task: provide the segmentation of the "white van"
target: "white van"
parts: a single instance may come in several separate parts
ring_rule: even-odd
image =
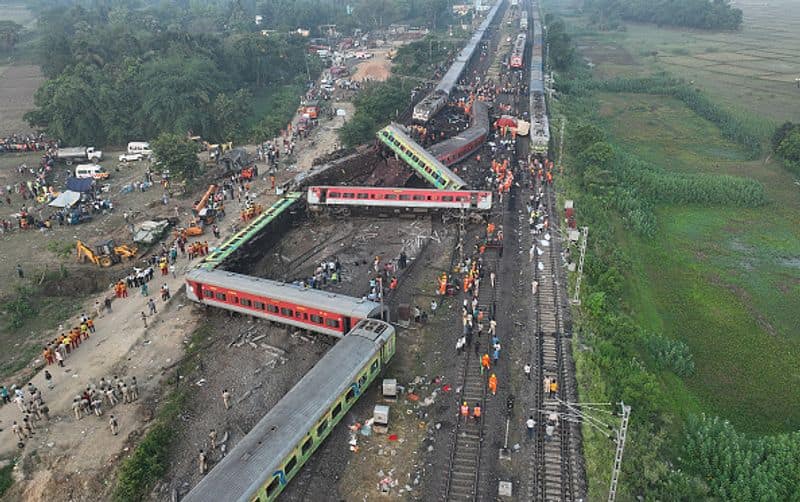
[[[75,170],[75,177],[80,179],[91,178],[98,180],[104,180],[109,177],[109,173],[102,166],[95,164],[84,164],[76,167]]]
[[[153,153],[148,142],[129,142],[127,146],[127,154],[132,155],[136,154],[140,154],[145,157],[149,157]]]

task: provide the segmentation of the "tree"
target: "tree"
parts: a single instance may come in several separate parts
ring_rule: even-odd
[[[0,51],[7,52],[12,52],[14,49],[19,39],[19,35],[25,27],[15,22],[7,20],[2,20],[0,23]]]
[[[195,142],[182,135],[171,133],[162,133],[151,145],[154,153],[156,157],[161,164],[163,169],[168,169],[171,175],[180,180],[190,180],[195,178],[199,174],[200,166],[197,155],[199,148]]]
[[[791,122],[786,122],[776,129],[771,138],[771,143],[773,151],[777,151],[780,145],[784,138],[797,128],[800,128],[800,124],[795,124]]]
[[[780,143],[777,149],[777,153],[783,158],[795,165],[800,164],[800,128],[795,128],[792,132],[787,135]]]
[[[590,146],[596,143],[604,140],[605,136],[603,131],[598,127],[589,123],[580,123],[575,127],[571,136],[571,146],[575,150],[573,151],[582,152]]]

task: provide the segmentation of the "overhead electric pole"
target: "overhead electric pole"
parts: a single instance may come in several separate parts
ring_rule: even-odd
[[[585,226],[581,228],[582,237],[581,235],[580,254],[575,287],[573,298],[571,303],[575,305],[581,305],[580,294],[580,288],[581,284],[586,252],[588,236],[588,227]]]
[[[616,449],[609,493],[608,502],[614,502],[616,497],[618,481],[621,469],[621,465],[626,438],[631,407],[621,402],[622,413],[621,424],[619,429],[615,431],[616,435],[615,441],[616,445]]]

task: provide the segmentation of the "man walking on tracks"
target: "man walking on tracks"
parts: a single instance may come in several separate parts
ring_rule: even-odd
[[[227,411],[230,407],[230,394],[227,389],[224,389],[222,393],[222,397],[224,406]]]
[[[468,406],[466,401],[464,401],[460,407],[460,413],[464,420],[465,425],[466,424],[468,420],[469,416],[469,406]]]
[[[484,370],[488,371],[490,368],[490,361],[488,353],[484,353],[484,354],[481,359],[481,375],[485,374],[484,373]]]
[[[527,436],[529,441],[533,439],[535,428],[536,423],[531,414],[526,422]]]
[[[523,368],[524,373],[526,377],[530,382],[531,379],[531,368],[530,364],[526,363]]]
[[[497,387],[497,383],[498,383],[496,375],[492,373],[488,381],[488,387],[489,389],[492,393],[492,395],[496,395]]]
[[[480,423],[481,417],[481,410],[480,403],[476,402],[474,407],[473,410],[473,417],[476,423]]]

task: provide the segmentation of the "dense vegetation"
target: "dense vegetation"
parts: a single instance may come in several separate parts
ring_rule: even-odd
[[[743,15],[740,9],[732,7],[729,0],[586,0],[584,6],[585,11],[589,13],[592,23],[602,29],[617,29],[620,25],[620,20],[653,23],[658,25],[690,27],[691,28],[733,30],[739,29],[742,23]]]
[[[304,38],[282,34],[265,36],[257,32],[229,27],[206,33],[194,25],[204,20],[203,11],[145,7],[134,11],[126,4],[115,4],[110,8],[85,9],[80,7],[61,7],[42,10],[37,21],[41,35],[41,63],[48,80],[35,94],[36,109],[27,115],[29,121],[68,143],[119,144],[135,139],[153,138],[162,132],[185,134],[190,131],[216,141],[246,139],[259,129],[248,128],[251,94],[276,90],[307,78],[306,61],[316,71],[319,62],[314,58],[306,59]],[[236,27],[237,11],[231,6],[228,25]]]
[[[773,135],[771,141],[773,152],[777,154],[784,162],[786,166],[796,174],[800,174],[800,124],[786,122],[777,129]]]
[[[569,68],[575,61],[575,50],[570,37],[566,32],[566,26],[562,20],[550,14],[546,14],[545,17],[546,34],[549,54],[549,63],[556,69],[560,70]]]
[[[442,62],[450,58],[463,44],[460,40],[446,39],[436,35],[429,35],[422,39],[403,46],[399,48],[393,62],[392,70],[393,74],[423,78],[433,78],[436,73],[446,67]]]
[[[402,22],[438,29],[445,27],[451,19],[449,9],[450,2],[446,0],[354,0],[346,2],[331,0],[263,0],[254,2],[253,14],[263,15],[267,26],[275,28],[295,29],[300,26],[313,29],[321,25],[336,24],[338,30],[346,32],[356,28],[367,30],[386,26],[392,23]]]
[[[354,102],[356,111],[354,115],[339,132],[340,139],[345,146],[352,147],[373,140],[377,131],[394,119],[408,107],[410,100],[410,93],[414,87],[413,83],[407,80],[394,77],[386,81],[368,84],[356,98]]]
[[[679,379],[691,379],[696,367],[688,345],[658,333],[647,332],[637,320],[640,313],[631,311],[625,300],[632,271],[638,267],[631,250],[621,243],[629,242],[619,221],[648,238],[658,225],[655,208],[667,205],[686,205],[747,207],[765,202],[764,187],[748,178],[675,173],[641,159],[606,135],[607,125],[598,117],[595,90],[610,92],[657,92],[678,97],[700,115],[718,124],[723,132],[752,154],[754,147],[747,134],[733,134],[739,126],[716,106],[705,112],[708,99],[694,91],[683,95],[675,91],[683,84],[655,85],[651,80],[596,82],[577,64],[558,74],[557,83],[560,99],[552,103],[555,111],[569,118],[567,147],[568,195],[580,209],[581,223],[591,227],[582,291],[582,304],[578,318],[579,344],[576,362],[583,400],[594,402],[624,402],[634,408],[623,467],[620,498],[651,500],[790,500],[797,495],[800,478],[796,461],[800,455],[800,434],[785,434],[753,439],[736,432],[732,425],[718,418],[688,414],[683,402],[674,402],[675,394],[668,390]],[[585,426],[585,449],[590,479],[596,484],[595,497],[604,492],[613,448],[605,435]],[[788,127],[775,141],[779,144],[793,134]]]

